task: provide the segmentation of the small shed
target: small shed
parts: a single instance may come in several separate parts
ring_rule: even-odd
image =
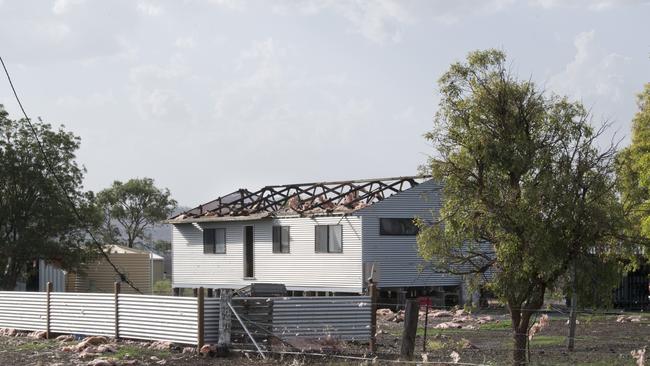
[[[113,292],[113,283],[120,280],[119,276],[105,258],[101,257],[94,262],[86,264],[84,273],[67,272],[60,269],[54,265],[41,261],[39,268],[39,289],[44,292],[47,281],[53,282],[55,291],[76,292]],[[164,258],[160,255],[142,250],[116,245],[107,245],[103,248],[110,260],[142,293],[148,294],[152,293],[153,285],[164,278]],[[126,293],[136,292],[129,286],[122,286],[122,291]]]

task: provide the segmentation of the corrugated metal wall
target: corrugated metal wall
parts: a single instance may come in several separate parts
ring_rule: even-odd
[[[273,331],[275,335],[283,339],[300,338],[320,338],[328,335],[345,340],[369,340],[370,336],[371,304],[370,296],[337,296],[335,297],[295,297],[274,299],[273,308]]]
[[[0,327],[13,328],[23,330],[46,330],[46,293],[1,291],[0,294]]]
[[[52,282],[52,291],[57,292],[65,292],[66,280],[66,273],[59,268],[50,264],[43,260],[39,260],[39,291],[43,292],[46,291],[46,286],[47,282]]]
[[[375,279],[379,288],[422,286],[436,286],[459,285],[462,281],[461,277],[452,275],[435,272],[427,268],[426,264],[419,255],[415,236],[396,236],[380,235],[379,218],[408,218],[421,217],[432,221],[432,211],[437,212],[441,209],[441,186],[430,179],[417,186],[394,195],[382,201],[360,210],[355,213],[361,216],[363,237],[363,261],[366,268],[375,265]]]
[[[220,302],[220,298],[206,298],[204,301],[204,323],[205,343],[217,343],[219,336],[219,322]]]
[[[361,223],[360,218],[351,216],[345,217],[331,217],[299,218],[301,217],[249,221],[210,223],[200,224],[207,228],[226,228],[226,254],[203,254],[202,228],[198,225],[188,224],[174,225],[172,242],[173,250],[173,286],[189,288],[202,286],[210,288],[240,288],[254,282],[243,278],[243,236],[244,226],[254,225],[254,259],[255,281],[266,283],[281,283],[291,290],[307,290],[349,292],[362,292]],[[339,224],[343,225],[342,253],[315,253],[315,224]],[[285,225],[290,227],[290,253],[272,253],[272,225]]]
[[[120,337],[155,340],[162,340],[181,343],[192,344],[197,344],[197,312],[198,304],[196,298],[161,296],[153,296],[120,294],[118,306],[119,310],[119,325]]]
[[[88,265],[84,275],[69,273],[67,277],[67,284],[66,288],[68,292],[113,292],[113,282],[119,281],[119,277],[107,261],[101,259],[96,262]],[[119,268],[121,272],[126,274],[128,277],[142,293],[150,294],[152,290],[152,284],[151,261],[148,253],[110,253],[109,256],[112,262]],[[126,293],[137,293],[129,286],[122,286],[122,291]]]
[[[56,333],[73,334],[84,334],[114,336],[115,309],[114,304],[114,294],[86,293],[51,293],[50,303],[51,319],[51,331]]]

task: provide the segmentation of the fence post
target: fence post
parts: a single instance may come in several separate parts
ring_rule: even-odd
[[[411,360],[413,357],[415,345],[415,340],[417,329],[419,310],[419,305],[416,299],[407,299],[405,312],[404,327],[402,338],[401,351],[400,356],[407,360]]]
[[[368,289],[371,303],[371,308],[370,339],[369,350],[371,353],[375,353],[377,349],[376,344],[377,322],[377,291],[376,286],[372,280],[370,280],[368,285]]]
[[[115,339],[119,339],[120,335],[119,328],[119,295],[121,291],[121,286],[120,282],[114,282],[114,313],[115,311],[114,318],[114,327]]]
[[[53,283],[48,281],[46,285],[46,339],[50,339],[51,319],[51,300],[52,284]]]
[[[197,340],[198,352],[202,348],[205,342],[204,333],[205,324],[204,323],[204,287],[199,287],[197,295]]]
[[[229,304],[232,300],[232,289],[220,289],[220,298],[219,321],[219,333],[218,346],[217,346],[221,353],[226,354],[230,348],[231,342],[231,316],[232,318],[231,310]]]

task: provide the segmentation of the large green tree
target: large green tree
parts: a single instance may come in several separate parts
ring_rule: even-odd
[[[92,248],[85,244],[87,237],[84,227],[94,228],[99,224],[101,217],[91,204],[92,194],[83,191],[82,182],[84,169],[75,162],[75,154],[80,142],[79,138],[61,128],[55,131],[49,124],[33,122],[35,132],[40,137],[45,154],[56,171],[58,183],[53,175],[26,120],[11,120],[4,108],[0,105],[0,289],[12,290],[18,280],[23,280],[33,271],[38,259],[54,261],[64,269],[75,270],[92,252]],[[72,208],[70,200],[82,216],[83,223],[79,221]]]
[[[172,199],[168,189],[161,189],[155,186],[153,179],[147,178],[131,179],[125,183],[116,180],[110,188],[103,190],[97,194],[98,202],[104,212],[104,223],[102,229],[102,236],[105,244],[122,244],[132,248],[136,243],[148,246],[144,243],[149,240],[148,232],[154,225],[167,218],[172,212],[176,206],[176,201]]]
[[[478,276],[509,307],[514,341],[513,362],[517,365],[526,363],[527,335],[532,315],[543,305],[545,292],[555,287],[557,281],[585,259],[605,261],[613,251],[614,237],[621,219],[613,186],[613,146],[600,152],[596,147],[595,141],[603,130],[594,131],[589,122],[589,115],[581,105],[556,96],[547,96],[530,81],[519,80],[508,70],[505,54],[496,50],[470,52],[466,62],[453,64],[439,81],[441,99],[433,131],[425,135],[438,151],[426,166],[435,178],[443,183],[443,205],[433,222],[419,221],[418,243],[421,255],[438,268],[452,273]]]
[[[622,199],[633,225],[631,235],[640,234],[650,239],[650,82],[638,96],[638,104],[639,110],[633,120],[631,145],[619,152],[618,161],[618,174],[620,187],[622,195]]]

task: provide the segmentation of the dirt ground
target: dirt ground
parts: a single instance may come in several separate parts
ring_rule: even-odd
[[[338,342],[334,340],[312,344],[311,353],[327,352],[328,357],[271,353],[268,360],[263,360],[254,353],[233,352],[228,358],[206,357],[193,353],[183,353],[183,346],[172,345],[170,349],[149,349],[150,342],[122,340],[118,341],[108,340],[113,349],[99,355],[81,359],[78,352],[63,351],[78,344],[81,340],[60,341],[28,338],[24,334],[20,336],[0,336],[0,365],[37,365],[48,366],[91,365],[98,360],[104,360],[115,365],[279,365],[347,365],[394,364],[398,357],[403,323],[398,323],[380,318],[378,322],[378,349],[375,355],[367,355],[367,345],[355,342]],[[572,354],[565,351],[565,343],[567,330],[566,315],[550,314],[548,325],[533,337],[530,347],[531,365],[634,365],[635,361],[629,352],[650,346],[650,314],[629,313],[634,321],[617,322],[618,315],[580,315],[577,330],[576,349]],[[462,322],[446,329],[439,329],[441,323],[450,322],[451,318],[431,318],[427,328],[426,359],[430,362],[453,363],[452,352],[458,353],[460,363],[491,365],[508,364],[511,356],[512,346],[509,317],[501,312],[483,313],[466,316]],[[418,331],[415,357],[416,361],[423,361],[424,323],[422,318]],[[275,345],[273,351],[301,351],[285,346]],[[477,323],[480,316],[490,320]]]

